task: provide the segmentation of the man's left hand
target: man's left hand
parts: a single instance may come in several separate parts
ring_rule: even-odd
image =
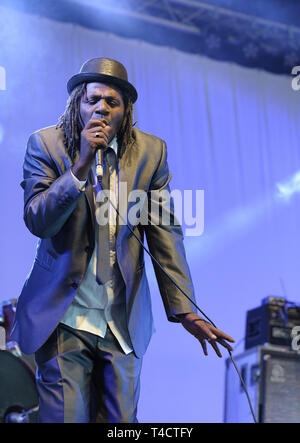
[[[233,349],[227,342],[233,343],[236,341],[234,339],[212,325],[204,319],[195,313],[189,313],[178,316],[182,324],[186,330],[198,339],[202,347],[204,354],[208,356],[207,347],[207,342],[211,345],[218,357],[223,357],[218,347],[218,343],[219,344],[231,352]]]

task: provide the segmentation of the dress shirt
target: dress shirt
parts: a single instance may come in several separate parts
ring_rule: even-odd
[[[132,352],[132,346],[127,327],[126,310],[126,296],[125,285],[117,263],[116,250],[116,239],[117,213],[111,205],[109,207],[109,242],[111,273],[110,280],[103,285],[98,284],[96,279],[97,259],[97,241],[98,243],[97,221],[95,224],[95,247],[84,278],[78,289],[72,302],[61,322],[73,328],[86,331],[97,335],[104,338],[108,324],[119,343],[125,354]],[[117,168],[111,170],[109,183],[110,196],[115,206],[118,207],[118,190],[119,182],[118,165]],[[95,202],[95,206],[97,209],[96,195],[101,191],[98,184],[94,165],[92,169],[94,179],[93,186]],[[71,171],[73,179],[78,187],[81,191],[85,190],[86,181],[79,181]],[[117,155],[117,142],[116,137],[111,142],[110,146]]]

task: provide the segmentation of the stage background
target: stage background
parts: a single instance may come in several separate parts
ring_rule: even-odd
[[[299,138],[300,92],[292,89],[291,78],[184,53],[179,51],[55,21],[0,7],[0,65],[6,69],[6,90],[0,90],[0,113],[1,215],[0,219],[1,251],[1,284],[0,301],[18,297],[35,255],[36,239],[26,229],[22,219],[23,197],[20,185],[25,147],[29,134],[42,127],[55,124],[64,109],[67,97],[66,82],[86,59],[97,56],[115,58],[125,64],[131,80],[139,92],[139,99],[134,109],[138,128],[163,138],[168,143],[169,163],[173,177],[171,183],[172,189],[193,190],[203,189],[205,193],[205,231],[200,237],[187,237],[185,243],[199,305],[219,327],[239,340],[244,338],[246,311],[259,305],[262,298],[269,294],[285,296],[290,300],[299,302],[300,282],[299,261],[300,247],[299,224],[300,212],[299,179],[295,174],[300,171]],[[217,359],[211,350],[207,359],[202,355],[200,345],[178,325],[167,322],[151,266],[147,259],[147,272],[151,287],[156,330],[144,361],[139,416],[140,422],[219,422],[223,421],[225,358]],[[244,350],[242,342],[236,352]]]

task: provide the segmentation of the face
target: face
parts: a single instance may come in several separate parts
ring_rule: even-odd
[[[84,127],[90,119],[97,119],[95,120],[103,119],[110,125],[109,133],[109,142],[112,140],[119,130],[123,121],[125,108],[123,99],[120,91],[113,86],[100,83],[88,83],[86,86],[86,92],[81,99],[80,108],[80,114]]]

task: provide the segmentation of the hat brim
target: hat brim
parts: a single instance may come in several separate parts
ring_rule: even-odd
[[[126,81],[116,77],[110,75],[93,73],[80,73],[75,75],[70,78],[67,84],[67,88],[69,95],[74,88],[80,84],[85,83],[97,82],[110,84],[115,86],[128,95],[133,103],[137,100],[138,95],[136,90],[134,86],[130,83]]]

